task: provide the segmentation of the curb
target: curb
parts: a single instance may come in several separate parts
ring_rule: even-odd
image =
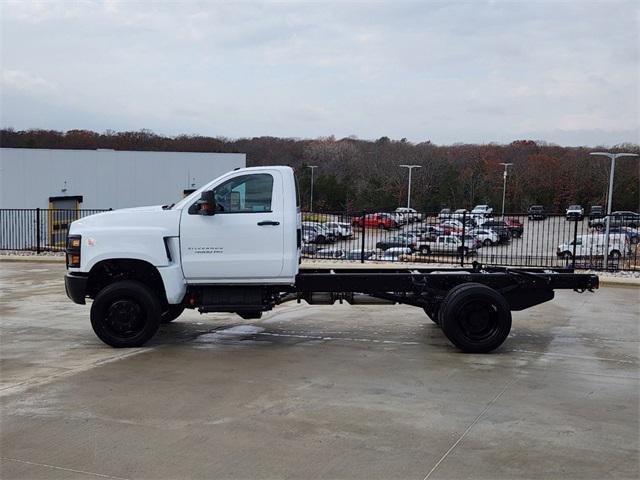
[[[65,256],[31,256],[9,255],[0,255],[0,262],[29,262],[50,264],[65,263]],[[640,287],[640,278],[613,277],[596,272],[590,272],[599,275],[600,285],[615,286],[629,286]],[[348,265],[348,268],[359,269],[379,268],[384,269],[411,268],[425,268],[425,264],[418,264],[402,263],[401,265],[390,263],[354,263]],[[339,269],[346,267],[345,263],[301,263],[300,269],[331,268]],[[453,266],[448,264],[445,268]]]
[[[52,255],[44,256],[31,256],[9,255],[0,255],[0,262],[24,262],[47,263],[65,263],[65,256],[50,256]]]

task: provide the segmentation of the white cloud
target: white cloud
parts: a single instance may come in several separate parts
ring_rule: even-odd
[[[11,2],[2,5],[3,126],[22,128],[30,113],[44,129],[78,127],[84,117],[95,128],[150,128],[170,134],[196,132],[234,137],[257,135],[307,136],[355,134],[364,139],[386,135],[418,141],[430,139],[438,143],[508,141],[531,132],[590,131],[595,143],[610,143],[639,129],[639,8],[636,2],[532,2],[254,3],[182,2],[178,3],[112,2]],[[31,95],[68,113],[72,119],[19,109],[18,95]]]

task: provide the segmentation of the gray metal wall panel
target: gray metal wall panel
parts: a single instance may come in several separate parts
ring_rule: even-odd
[[[235,168],[246,166],[246,154],[120,151],[104,150],[61,150],[1,148],[0,153],[0,208],[48,208],[48,197],[79,195],[84,197],[82,208],[92,209],[107,208],[119,208],[159,204],[172,203],[180,199],[184,189],[191,188],[190,183],[194,177],[197,187]],[[66,179],[66,192],[62,191]]]

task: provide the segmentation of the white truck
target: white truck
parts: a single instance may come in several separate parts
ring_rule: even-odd
[[[607,245],[606,240],[606,234],[590,234],[588,235],[578,235],[575,240],[558,245],[557,250],[557,255],[562,258],[569,259],[573,258],[575,252],[575,258],[599,258],[604,257],[604,253]],[[615,260],[619,259],[622,256],[629,256],[631,253],[631,247],[626,235],[623,233],[609,234],[608,250],[609,248],[608,257]]]
[[[234,170],[210,182],[174,205],[115,210],[83,218],[72,223],[67,240],[65,287],[70,300],[80,304],[92,299],[90,314],[92,327],[99,338],[112,347],[136,347],[144,345],[157,331],[160,325],[174,320],[187,308],[208,312],[234,312],[246,319],[256,319],[279,304],[290,301],[329,305],[336,302],[354,304],[407,304],[421,308],[439,325],[452,343],[465,352],[489,352],[502,344],[511,329],[511,311],[524,309],[552,299],[556,288],[590,290],[598,288],[598,276],[574,273],[570,270],[514,269],[491,267],[418,269],[414,268],[300,268],[302,233],[301,217],[293,170],[288,167],[259,167]]]
[[[464,242],[460,236],[452,235],[441,235],[436,237],[434,241],[419,241],[416,246],[416,249],[423,255],[435,254],[456,255],[462,254],[467,255],[476,251],[478,245],[474,242]]]

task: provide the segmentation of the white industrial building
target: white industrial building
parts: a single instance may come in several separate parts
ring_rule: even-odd
[[[138,151],[38,149],[0,148],[0,209],[15,208],[74,208],[87,209],[110,209],[171,203],[178,201],[185,193],[235,168],[246,166],[246,155],[242,153],[206,153]]]
[[[242,153],[212,153],[94,150],[0,148],[0,249],[62,248],[70,222],[95,210],[110,209],[174,203],[209,181],[233,169],[246,166],[246,155]]]

